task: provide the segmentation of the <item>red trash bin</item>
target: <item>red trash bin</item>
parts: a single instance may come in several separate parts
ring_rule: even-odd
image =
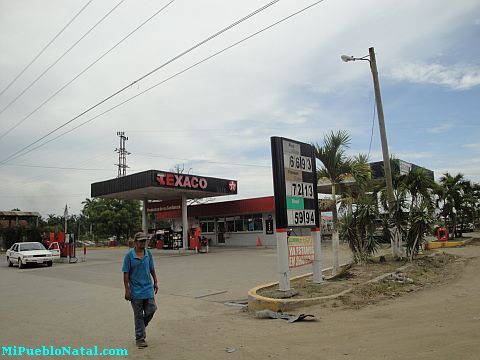
[[[448,229],[444,227],[439,227],[437,231],[437,240],[440,241],[448,241],[449,238]]]

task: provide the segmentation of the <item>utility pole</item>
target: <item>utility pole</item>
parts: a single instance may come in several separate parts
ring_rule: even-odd
[[[114,164],[118,166],[118,173],[117,177],[119,178],[125,176],[126,176],[126,170],[128,167],[126,163],[126,156],[131,154],[126,150],[125,146],[125,142],[129,139],[125,135],[125,131],[117,131],[117,136],[119,136],[120,140],[120,147],[115,149],[115,152],[117,152],[119,157],[118,160],[118,164]]]
[[[393,210],[394,201],[394,197],[392,179],[391,167],[385,125],[383,108],[382,104],[380,88],[374,48],[370,47],[369,49],[370,65],[373,78],[374,87],[376,104],[377,108],[379,127],[381,140],[383,160],[384,164],[384,174],[386,182],[386,187],[389,207],[389,211]]]
[[[386,183],[386,187],[388,202],[388,211],[391,213],[394,209],[394,198],[391,167],[385,125],[378,74],[375,55],[374,48],[370,46],[369,51],[370,65],[373,78],[375,97],[377,109],[379,126],[381,140],[384,169],[384,175]],[[394,227],[391,230],[392,255],[396,258],[404,258],[404,253],[401,235],[398,228]]]
[[[343,55],[340,58],[345,62],[361,60],[369,62],[373,78],[374,87],[380,133],[384,168],[384,175],[386,183],[386,187],[388,202],[388,211],[390,212],[394,211],[395,202],[393,189],[391,167],[385,125],[378,74],[375,55],[374,48],[370,46],[368,55],[358,58],[353,56]],[[401,235],[398,229],[395,226],[392,230],[391,245],[392,243],[392,253],[395,258],[404,256]]]

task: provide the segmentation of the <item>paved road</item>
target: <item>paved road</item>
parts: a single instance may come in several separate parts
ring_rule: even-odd
[[[142,350],[136,349],[133,340],[132,312],[129,303],[124,301],[120,269],[124,250],[100,250],[90,253],[87,263],[71,264],[56,264],[51,268],[35,268],[22,270],[7,267],[3,256],[4,266],[0,266],[0,317],[1,321],[0,336],[2,346],[91,346],[128,348],[130,359],[186,359],[190,360],[213,359],[402,359],[477,359],[480,352],[480,319],[478,311],[478,300],[480,296],[480,246],[469,246],[459,249],[448,249],[453,253],[471,258],[462,276],[451,284],[425,290],[359,310],[341,310],[316,306],[302,310],[316,315],[318,321],[289,324],[282,320],[259,320],[222,303],[227,300],[245,299],[247,290],[255,285],[276,280],[275,249],[218,249],[212,253],[193,256],[171,256],[155,255],[160,281],[160,293],[157,297],[158,311],[148,329],[149,348]],[[330,251],[328,245],[323,251],[324,267],[329,266]],[[221,294],[196,298],[200,294],[208,294],[208,290],[219,290]],[[343,246],[341,260],[347,260],[350,252]]]
[[[132,347],[133,322],[130,304],[123,299],[123,285],[120,271],[125,249],[89,251],[87,261],[75,264],[55,264],[50,268],[44,267],[21,269],[7,267],[4,254],[0,259],[0,284],[2,291],[0,295],[0,313],[2,325],[0,329],[1,345],[34,346],[48,345],[65,346],[90,346],[125,347],[137,350]],[[223,303],[232,300],[246,300],[248,290],[257,285],[277,280],[276,269],[276,250],[271,248],[213,248],[211,253],[194,255],[165,255],[153,250],[160,287],[157,299],[159,308],[158,321],[182,322],[200,318],[213,322],[216,315],[239,310],[226,307]],[[323,245],[323,268],[331,265],[330,243]],[[340,262],[349,261],[350,252],[344,245],[340,252]],[[292,276],[311,271],[310,265],[292,271]],[[202,338],[202,334],[190,334],[186,332],[177,335],[186,338],[193,336]],[[161,323],[151,327],[161,329]]]

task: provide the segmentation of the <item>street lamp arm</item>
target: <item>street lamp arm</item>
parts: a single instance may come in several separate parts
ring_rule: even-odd
[[[359,58],[353,56],[347,55],[341,55],[341,57],[342,61],[346,62],[360,60],[369,61],[370,63],[370,59],[368,57],[371,55],[367,55]]]

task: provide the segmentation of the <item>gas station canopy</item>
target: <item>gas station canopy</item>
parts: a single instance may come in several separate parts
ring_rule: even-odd
[[[184,197],[191,199],[231,195],[237,194],[237,180],[222,179],[188,174],[181,174],[158,170],[148,170],[146,171],[91,184],[91,197],[110,198],[124,200],[165,200],[178,199]]]

